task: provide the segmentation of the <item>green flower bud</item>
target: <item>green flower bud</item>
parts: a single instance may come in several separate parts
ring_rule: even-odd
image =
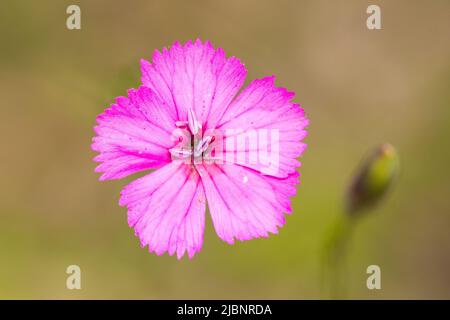
[[[374,151],[363,163],[361,167],[355,176],[347,192],[347,198],[346,209],[350,216],[355,216],[361,212],[372,207],[379,202],[390,188],[398,173],[399,169],[399,159],[395,148],[389,144],[383,144],[374,150]]]

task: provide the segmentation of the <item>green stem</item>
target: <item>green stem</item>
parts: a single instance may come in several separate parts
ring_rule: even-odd
[[[347,261],[348,248],[350,244],[353,231],[354,223],[346,214],[341,214],[332,226],[328,234],[323,248],[322,265],[322,295],[336,299],[343,299],[346,295],[346,289]]]

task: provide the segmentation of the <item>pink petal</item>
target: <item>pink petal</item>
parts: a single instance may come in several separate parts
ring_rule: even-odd
[[[132,89],[128,91],[128,97],[120,97],[107,109],[97,117],[97,125],[94,129],[97,135],[93,139],[92,149],[100,153],[94,160],[102,163],[96,168],[96,172],[104,172],[100,179],[104,180],[111,179],[118,179],[145,169],[154,168],[170,162],[170,155],[168,151],[175,143],[171,139],[171,134],[175,127],[174,122],[165,111],[161,102],[147,87],[142,87],[137,90]]]
[[[277,233],[277,229],[285,223],[284,213],[291,213],[290,199],[296,192],[295,186],[298,182],[298,172],[283,179],[262,175],[251,169],[236,165],[204,165],[199,168],[215,230],[220,238],[233,245],[235,239],[242,241],[260,237],[267,237],[269,233]]]
[[[120,205],[128,206],[128,221],[130,226],[134,227],[136,235],[140,238],[142,247],[148,245],[149,251],[160,255],[166,252],[172,255],[176,252],[179,259],[187,252],[191,259],[202,248],[205,217],[205,205],[206,201],[203,186],[198,174],[193,167],[174,161],[148,175],[136,180],[125,187],[121,194]]]
[[[220,48],[216,49],[207,41],[203,44],[199,39],[194,42],[190,41],[183,45],[177,42],[169,49],[164,48],[162,52],[155,51],[152,64],[145,60],[141,60],[142,83],[153,90],[161,100],[167,104],[167,112],[179,120],[187,121],[187,113],[190,107],[204,126],[206,122],[216,123],[225,108],[231,101],[242,85],[247,72],[243,64],[235,57],[226,58],[224,51]],[[210,124],[206,125],[211,128]]]
[[[309,122],[300,106],[291,102],[294,95],[282,88],[274,87],[274,76],[262,79],[253,81],[228,107],[219,121],[217,126],[224,136],[223,141],[226,146],[232,139],[231,148],[224,147],[225,155],[235,163],[258,171],[265,174],[283,178],[295,173],[296,168],[300,166],[300,162],[296,160],[303,152],[307,146],[302,141],[307,133],[305,129]],[[235,141],[249,135],[250,130],[259,136],[265,130],[267,135],[267,139],[260,139],[253,147],[249,144],[241,145]],[[271,135],[279,137],[274,144],[271,139]],[[258,159],[257,163],[250,163],[249,158]],[[275,166],[269,168],[269,163]]]

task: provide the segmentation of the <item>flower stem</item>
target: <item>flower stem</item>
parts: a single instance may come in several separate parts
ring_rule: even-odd
[[[322,281],[321,286],[323,296],[335,299],[344,299],[346,295],[347,276],[347,259],[348,251],[351,241],[354,225],[354,221],[347,214],[340,214],[328,232],[322,251],[323,252],[321,264],[322,272]]]

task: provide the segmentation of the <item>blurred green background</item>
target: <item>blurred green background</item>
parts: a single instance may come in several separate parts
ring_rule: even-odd
[[[321,298],[319,260],[322,242],[327,230],[340,211],[344,191],[361,157],[380,142],[389,142],[397,147],[402,165],[398,183],[379,209],[366,217],[357,229],[348,264],[348,297],[365,299],[394,298],[450,298],[450,202],[448,193],[450,185],[450,90],[450,2],[446,0],[420,1],[325,1],[266,0],[114,1],[61,1],[3,0],[0,5],[0,140],[1,144],[0,189],[0,298],[124,298],[235,298],[278,299]],[[154,49],[196,38],[207,39],[244,62],[249,70],[247,81],[275,73],[278,85],[297,92],[296,101],[302,104],[311,120],[307,142],[310,146],[302,159],[302,184],[294,201],[294,211],[278,235],[229,246],[218,239],[208,216],[203,249],[192,261],[166,256],[158,257],[140,248],[138,240],[126,222],[126,210],[118,206],[119,191],[132,177],[119,181],[99,183],[90,146],[95,118],[117,96],[140,84],[139,58],[150,59]],[[382,9],[382,31],[369,31],[366,27],[366,7],[377,3]],[[80,265],[82,272],[82,290],[67,290],[65,269],[72,264]],[[66,7],[78,3],[82,12],[82,30],[66,30]],[[382,273],[382,290],[366,289],[366,267],[372,264],[380,265]]]

